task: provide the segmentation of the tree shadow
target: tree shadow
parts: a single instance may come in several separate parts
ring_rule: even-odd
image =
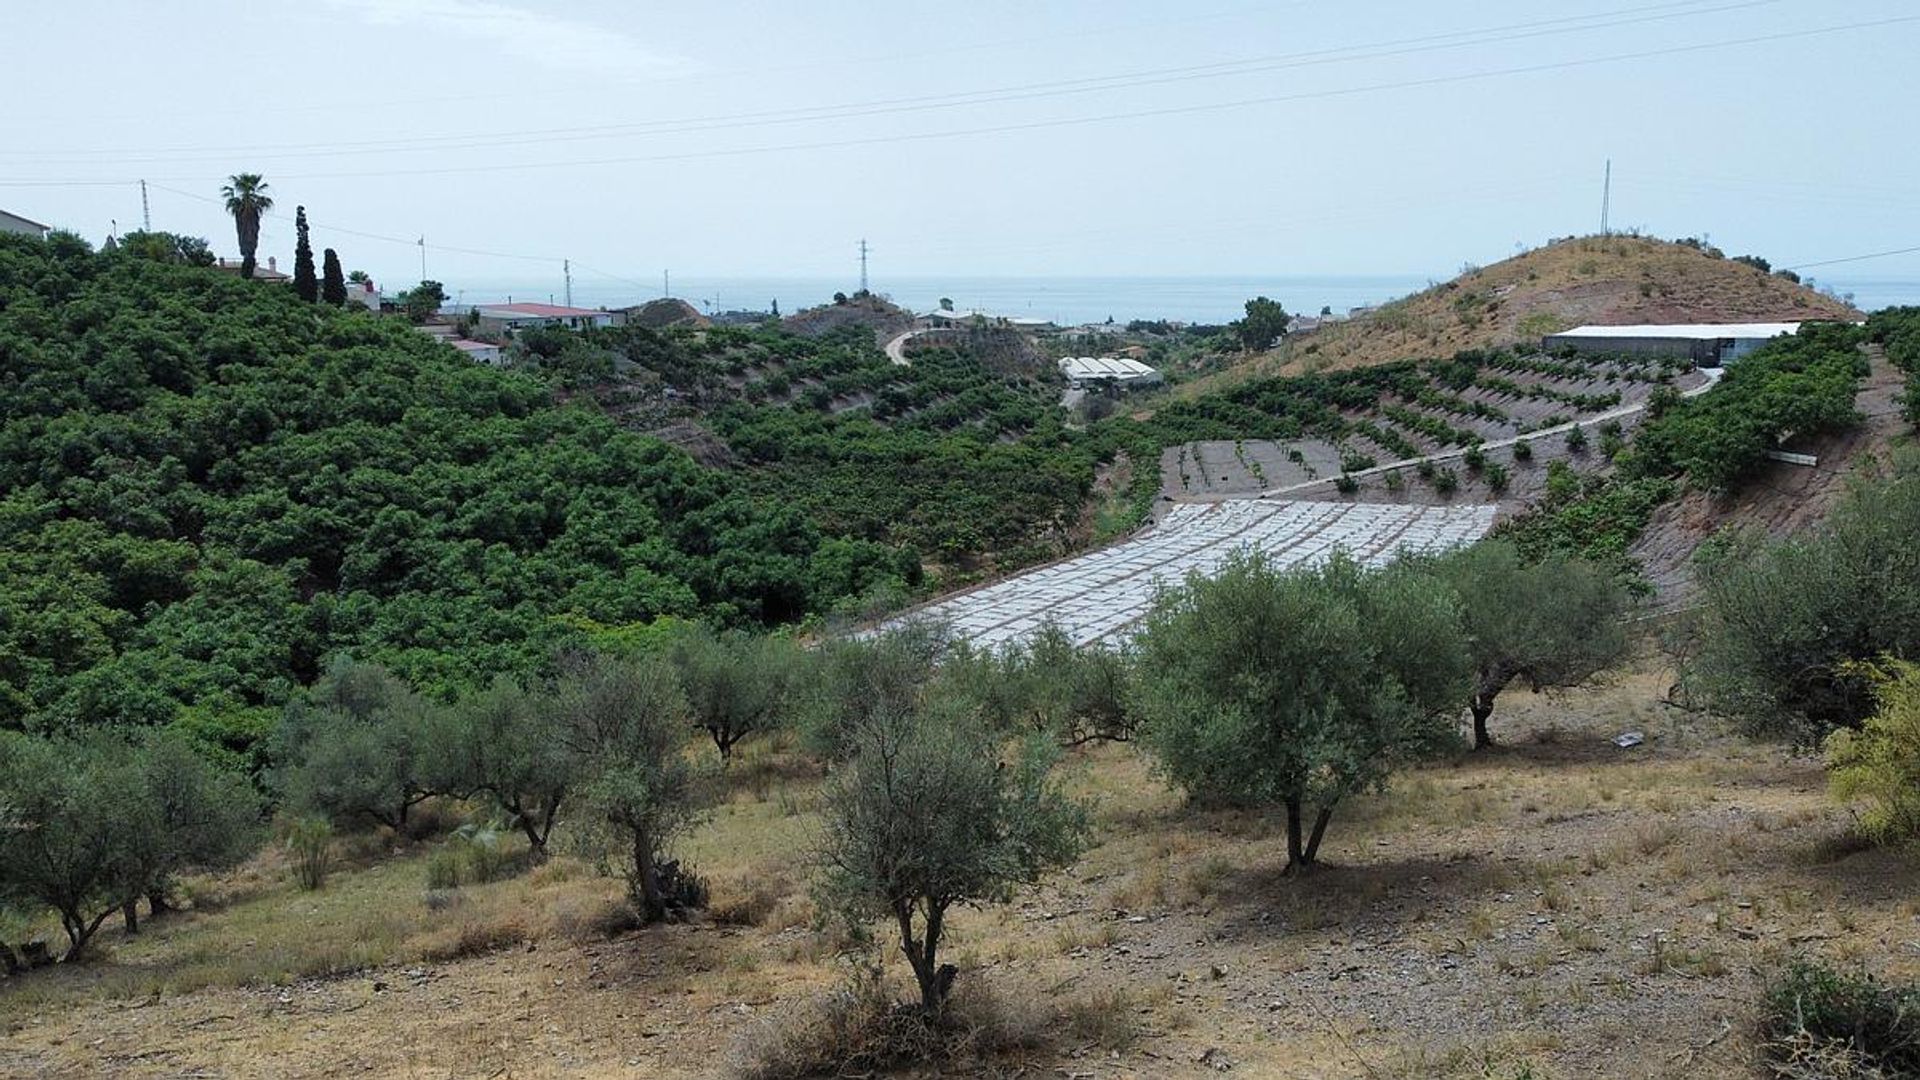
[[[1518,871],[1503,860],[1476,855],[1450,856],[1425,855],[1374,863],[1349,864],[1323,863],[1290,874],[1278,865],[1245,866],[1228,873],[1214,894],[1215,914],[1227,934],[1269,935],[1340,928],[1354,934],[1395,931],[1438,907],[1453,906],[1514,887]]]

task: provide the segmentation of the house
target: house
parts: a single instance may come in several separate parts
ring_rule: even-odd
[[[1161,373],[1145,364],[1131,358],[1103,357],[1070,357],[1060,359],[1058,364],[1070,385],[1077,388],[1106,383],[1125,388],[1158,384],[1164,380]]]
[[[46,235],[51,231],[51,227],[0,209],[0,232],[12,233],[31,236],[37,239],[45,239]]]
[[[253,280],[281,283],[290,283],[292,279],[291,275],[277,271],[277,259],[273,256],[268,256],[264,265],[255,264]],[[214,268],[238,275],[242,268],[242,260],[235,259],[231,260],[223,257],[216,261]]]
[[[1543,349],[1568,348],[1585,353],[1598,353],[1688,357],[1701,366],[1716,367],[1749,354],[1773,338],[1797,333],[1802,322],[1770,322],[1764,323],[1692,324],[1647,324],[1608,326],[1589,325],[1542,337]]]
[[[462,339],[451,339],[447,343],[464,353],[470,360],[498,367],[504,360],[501,346],[491,343]]]
[[[474,308],[481,329],[491,334],[536,328],[579,329],[606,327],[612,325],[613,313],[607,310],[574,308],[560,305],[533,303],[505,303],[478,306]]]
[[[370,279],[359,282],[346,282],[346,304],[351,305],[362,305],[369,311],[377,313],[381,310],[381,296],[375,284]]]

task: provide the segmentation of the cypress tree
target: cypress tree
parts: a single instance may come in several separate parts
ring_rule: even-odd
[[[295,293],[302,299],[312,303],[318,299],[318,287],[309,236],[309,230],[303,205],[296,208],[296,242],[294,276]]]
[[[320,296],[324,303],[331,306],[342,306],[346,299],[346,285],[340,261],[334,249],[328,248],[323,251],[323,264]]]

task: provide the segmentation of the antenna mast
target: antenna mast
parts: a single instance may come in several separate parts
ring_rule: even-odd
[[[424,236],[423,234],[417,242],[420,249],[421,265],[421,281],[427,281],[427,251]]]
[[[860,267],[860,292],[865,293],[869,291],[868,268],[868,262],[869,248],[867,242],[864,238],[859,241]]]
[[[1603,200],[1601,222],[1601,232],[1603,236],[1610,236],[1610,199],[1611,177],[1611,161],[1607,158],[1605,170],[1605,178],[1603,188]]]
[[[564,288],[565,304],[568,308],[573,306],[571,273],[570,268],[570,260],[563,259]]]
[[[147,183],[143,178],[140,183],[143,219],[143,227],[145,231],[151,232],[152,228],[151,223]]]

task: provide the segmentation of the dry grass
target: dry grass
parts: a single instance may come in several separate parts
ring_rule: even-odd
[[[304,894],[289,884],[278,853],[221,880],[190,883],[198,910],[161,920],[136,940],[111,935],[103,962],[0,984],[0,1071],[32,1075],[410,1077],[450,1075],[711,1076],[731,1051],[746,1075],[794,1075],[792,1062],[934,1052],[954,1071],[1200,1076],[1227,1060],[1238,1075],[1479,1077],[1733,1075],[1756,1051],[1744,1027],[1707,1050],[1695,1049],[1751,996],[1757,972],[1800,950],[1872,963],[1894,978],[1920,976],[1920,951],[1884,945],[1912,940],[1920,878],[1909,862],[1848,843],[1843,816],[1826,806],[1817,764],[1731,740],[1654,705],[1665,675],[1650,670],[1574,696],[1505,698],[1494,722],[1506,745],[1410,772],[1384,794],[1350,800],[1333,819],[1319,873],[1283,878],[1284,846],[1272,817],[1197,811],[1158,781],[1132,747],[1094,747],[1068,757],[1068,783],[1095,802],[1095,844],[1076,867],[1004,906],[956,910],[945,958],[962,966],[963,1023],[916,1049],[885,1020],[905,991],[890,942],[880,939],[895,981],[867,1002],[849,999],[839,957],[855,945],[838,927],[814,928],[801,859],[811,836],[816,776],[757,749],[735,764],[728,797],[676,851],[712,881],[715,911],[707,924],[633,931],[621,884],[568,857],[426,903],[422,851],[348,850],[325,890]],[[1651,737],[1629,753],[1604,741],[1628,723]]]

